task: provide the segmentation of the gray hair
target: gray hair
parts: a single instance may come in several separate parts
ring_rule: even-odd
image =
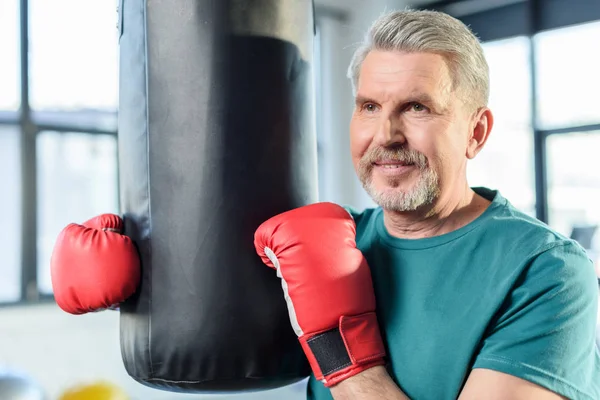
[[[355,52],[348,70],[348,76],[351,80],[354,94],[356,93],[361,66],[370,51],[375,50],[407,52],[411,53],[422,52],[439,54],[444,57],[450,71],[453,82],[453,90],[458,90],[464,101],[476,107],[487,106],[489,95],[489,69],[479,41],[469,28],[460,21],[442,12],[419,10],[407,10],[387,13],[379,17],[371,26],[363,42]]]

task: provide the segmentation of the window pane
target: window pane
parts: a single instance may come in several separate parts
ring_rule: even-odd
[[[549,211],[549,224],[560,232],[569,236],[575,226],[583,227],[593,225],[600,225],[600,159],[597,151],[600,147],[600,131],[591,133],[553,135],[547,138],[548,191]],[[600,231],[595,234],[591,247],[597,252],[600,250]],[[581,243],[586,247],[591,246]]]
[[[537,117],[539,125],[544,129],[549,129],[575,125],[582,125],[600,122],[600,106],[596,95],[600,92],[600,22],[596,22],[577,26],[549,31],[539,34],[535,37],[537,88],[538,113]]]
[[[31,101],[33,109],[40,110],[69,111],[74,110],[93,109],[113,112],[117,110],[118,84],[118,54],[116,1],[100,0],[30,0],[30,30],[31,36],[30,59]]]
[[[0,66],[0,110],[18,110],[20,103],[20,63],[19,59],[20,53],[19,48],[20,44],[19,35],[19,13],[18,0],[0,0],[0,53],[1,57]]]
[[[526,37],[519,37],[482,44],[490,69],[490,99],[489,106],[494,116],[494,125],[490,136],[484,148],[468,166],[468,177],[470,186],[484,186],[499,190],[516,207],[530,214],[535,214],[535,198],[533,148],[533,134],[530,126],[531,114],[531,98],[529,66],[529,43]],[[505,60],[512,60],[508,64]]]
[[[44,132],[39,134],[37,139],[38,163],[37,170],[38,182],[38,286],[43,293],[52,292],[49,268],[49,262],[55,241],[60,231],[70,222],[80,223],[100,213],[118,213],[117,174],[117,150],[116,137],[107,135],[93,135],[82,133],[66,133]]]
[[[531,126],[531,82],[529,56],[530,46],[528,37],[518,37],[509,39],[483,43],[484,53],[489,65],[490,83],[490,96],[489,105],[495,116],[495,123],[508,127],[512,126],[525,127]]]
[[[21,292],[21,202],[20,149],[19,132],[16,127],[0,127],[0,175],[0,185],[2,192],[0,199],[0,246],[0,278],[0,302],[20,300]]]

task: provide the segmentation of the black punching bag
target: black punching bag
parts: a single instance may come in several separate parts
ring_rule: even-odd
[[[316,148],[312,85],[313,5],[311,0],[120,0],[120,77],[119,152],[121,209],[125,222],[125,233],[135,241],[141,257],[142,281],[137,293],[121,306],[121,349],[126,370],[138,382],[161,389],[196,392],[227,392],[268,389],[288,385],[309,375],[308,365],[291,326],[280,282],[275,273],[262,264],[253,247],[253,232],[262,222],[277,213],[317,201]]]

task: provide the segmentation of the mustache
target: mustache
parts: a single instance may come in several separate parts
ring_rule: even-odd
[[[394,148],[374,147],[366,152],[360,161],[361,168],[371,168],[375,162],[383,160],[392,160],[408,164],[412,164],[421,169],[426,169],[429,161],[425,155],[415,150],[404,148]]]

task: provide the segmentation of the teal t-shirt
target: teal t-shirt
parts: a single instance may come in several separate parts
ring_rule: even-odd
[[[475,188],[476,192],[492,201],[484,213],[470,224],[450,233],[425,239],[401,239],[391,236],[384,227],[382,209],[376,208],[353,214],[357,227],[357,245],[368,261],[371,268],[377,302],[377,314],[388,353],[388,371],[405,394],[413,400],[456,400],[472,368],[483,368],[504,372],[538,384],[571,399],[600,400],[600,353],[595,343],[598,300],[598,285],[593,266],[583,249],[574,241],[562,236],[537,220],[517,210],[497,192],[484,188]],[[329,390],[312,376],[308,385],[308,398],[318,400],[332,399]]]

